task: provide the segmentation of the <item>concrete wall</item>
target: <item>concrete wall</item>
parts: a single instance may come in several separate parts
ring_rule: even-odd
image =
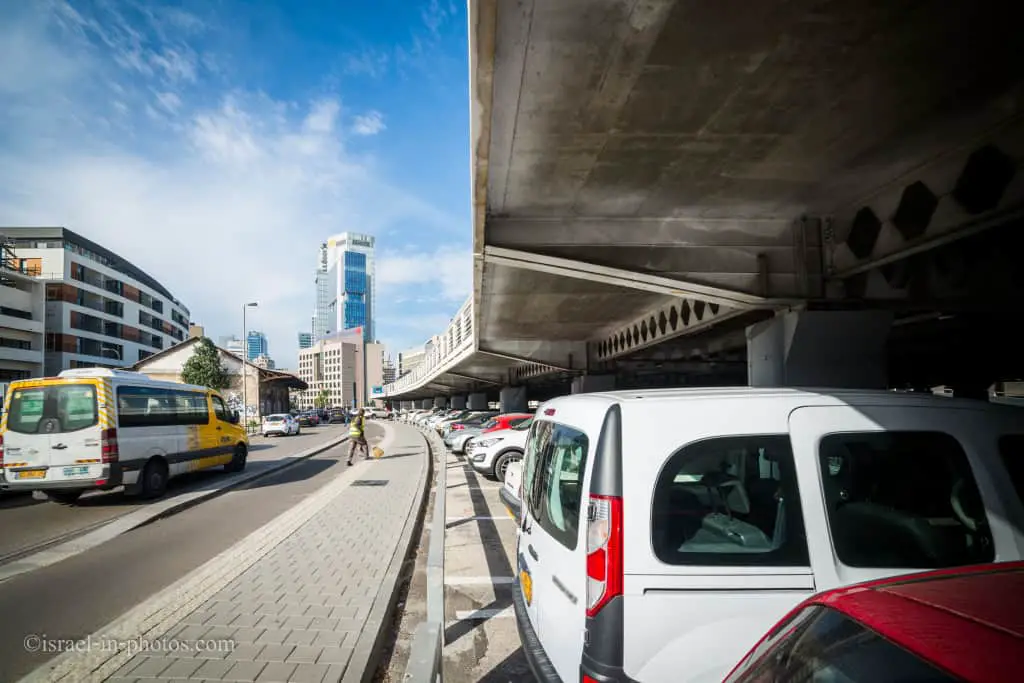
[[[0,305],[30,315],[30,320],[18,316],[0,314],[0,334],[8,343],[0,348],[0,380],[5,382],[23,378],[43,376],[44,372],[45,322],[45,285],[39,279],[4,270],[0,274],[4,281],[0,286]],[[15,348],[23,345],[29,348]]]

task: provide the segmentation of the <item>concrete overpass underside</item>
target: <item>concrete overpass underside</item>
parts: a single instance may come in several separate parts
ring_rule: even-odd
[[[902,0],[677,1],[671,0],[471,0],[470,31],[474,225],[474,326],[483,366],[458,371],[487,382],[454,383],[446,394],[516,381],[556,385],[581,372],[626,372],[641,386],[645,376],[685,375],[692,382],[745,381],[745,327],[786,310],[883,310],[895,317],[890,358],[914,359],[935,335],[977,337],[1018,324],[1024,296],[1017,253],[1024,205],[1024,79],[1017,27],[1006,3]],[[937,332],[934,323],[955,320],[961,332]]]

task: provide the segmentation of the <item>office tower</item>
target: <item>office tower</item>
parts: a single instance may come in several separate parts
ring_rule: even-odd
[[[269,356],[269,347],[267,338],[263,332],[255,331],[248,331],[246,339],[246,359],[253,362],[258,356]]]
[[[339,331],[362,327],[365,342],[373,342],[376,338],[375,316],[376,308],[375,255],[375,240],[373,236],[346,232],[330,238],[327,243],[327,272],[334,285],[332,295],[334,331]]]
[[[298,345],[300,350],[310,348],[313,344],[314,340],[313,338],[313,334],[308,332],[299,332],[298,335]]]
[[[332,268],[329,260],[328,243],[322,243],[320,249],[315,276],[316,302],[313,317],[312,333],[315,342],[337,331],[332,321],[334,316],[334,306],[337,296],[336,286],[333,286],[337,278],[336,270]]]

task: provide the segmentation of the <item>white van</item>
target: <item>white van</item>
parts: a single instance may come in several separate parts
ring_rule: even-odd
[[[0,428],[0,486],[5,490],[40,490],[57,502],[74,502],[85,490],[108,490],[124,484],[127,493],[153,497],[162,495],[171,476],[221,466],[231,473],[245,468],[249,444],[246,432],[218,393],[201,386],[154,380],[142,374],[128,371],[89,368],[63,371],[58,377],[23,380],[11,383]]]
[[[518,557],[519,589],[513,593],[519,632],[530,665],[539,681],[638,682],[720,681],[760,636],[801,600],[816,592],[869,579],[927,569],[1024,558],[1024,413],[1016,408],[928,395],[853,391],[729,388],[580,394],[551,400],[538,409],[525,450]]]

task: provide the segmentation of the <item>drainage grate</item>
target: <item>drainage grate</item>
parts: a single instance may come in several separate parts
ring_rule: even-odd
[[[389,480],[354,480],[351,485],[354,486],[374,486],[378,487],[385,486],[389,483]]]

